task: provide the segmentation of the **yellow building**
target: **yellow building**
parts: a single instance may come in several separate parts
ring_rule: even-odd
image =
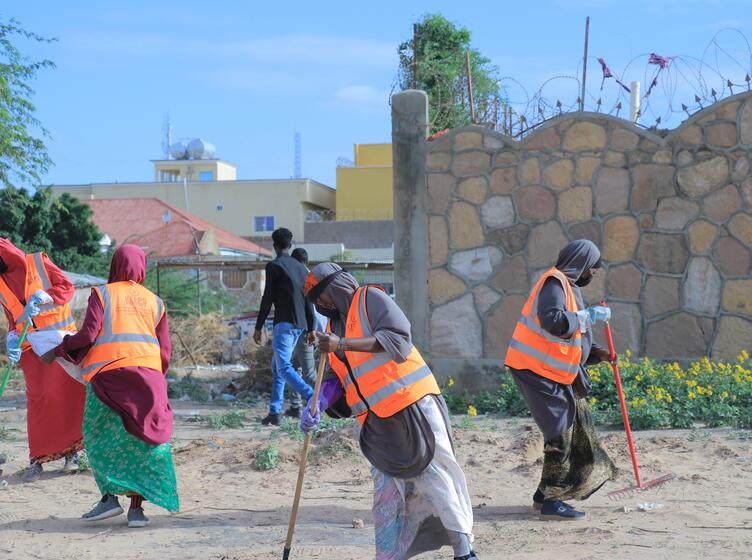
[[[335,207],[335,189],[310,179],[252,180],[238,180],[236,166],[229,162],[218,159],[153,160],[155,182],[119,183],[103,183],[76,185],[59,185],[51,187],[55,197],[67,193],[83,200],[135,198],[157,198],[195,215],[236,235],[258,241],[270,237],[273,230],[279,227],[289,228],[298,242],[304,242],[304,225],[309,213],[332,212]]]
[[[356,144],[354,150],[355,161],[353,166],[338,166],[336,172],[336,221],[369,220],[393,220],[393,212],[392,147],[390,143]]]

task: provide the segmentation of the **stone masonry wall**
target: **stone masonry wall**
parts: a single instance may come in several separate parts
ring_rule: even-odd
[[[614,313],[612,322],[618,351],[629,350],[658,359],[690,359],[707,355],[728,360],[752,345],[752,173],[752,94],[746,93],[726,99],[698,113],[663,138],[617,118],[594,113],[567,114],[549,122],[519,142],[482,127],[463,127],[425,144],[426,205],[428,213],[428,357],[434,362],[451,359],[500,364],[516,321],[534,279],[554,263],[559,250],[569,239],[591,238],[601,249],[606,267],[583,293],[590,304],[606,298]]]

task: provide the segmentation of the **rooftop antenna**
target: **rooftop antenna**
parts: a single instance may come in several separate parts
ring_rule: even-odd
[[[172,144],[172,127],[170,121],[170,117],[168,113],[164,118],[162,130],[163,134],[162,143],[162,149],[163,159],[167,160],[170,159],[170,147]]]
[[[301,135],[299,132],[295,132],[294,139],[294,178],[298,179],[302,178],[302,165],[301,142]]]

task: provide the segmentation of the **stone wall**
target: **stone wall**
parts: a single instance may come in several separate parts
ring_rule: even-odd
[[[499,365],[531,284],[541,272],[553,264],[561,247],[569,240],[588,237],[601,248],[606,266],[584,293],[589,304],[606,297],[615,314],[612,323],[619,352],[627,349],[659,359],[690,359],[706,355],[729,359],[752,345],[752,281],[750,277],[752,238],[752,94],[745,93],[726,99],[698,113],[663,137],[643,130],[622,119],[594,113],[565,114],[548,122],[519,142],[482,127],[463,127],[430,142],[423,140],[419,154],[423,157],[427,222],[427,287],[416,284],[405,286],[411,297],[425,300],[425,320],[413,327],[427,339],[423,349],[437,370],[456,373],[466,365]],[[420,245],[408,240],[413,256],[420,252]],[[404,218],[395,207],[396,222]]]

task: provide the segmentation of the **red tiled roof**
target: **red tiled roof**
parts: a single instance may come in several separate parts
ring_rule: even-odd
[[[235,235],[207,221],[156,198],[128,198],[126,199],[99,199],[82,201],[90,206],[93,212],[93,220],[100,230],[114,240],[117,246],[127,243],[137,244],[143,248],[147,255],[164,257],[171,256],[188,256],[197,254],[199,245],[206,234],[210,232],[215,236],[217,248],[227,249],[266,256],[270,256],[271,252],[252,242]],[[165,212],[169,212],[170,219],[169,223],[164,223]]]

